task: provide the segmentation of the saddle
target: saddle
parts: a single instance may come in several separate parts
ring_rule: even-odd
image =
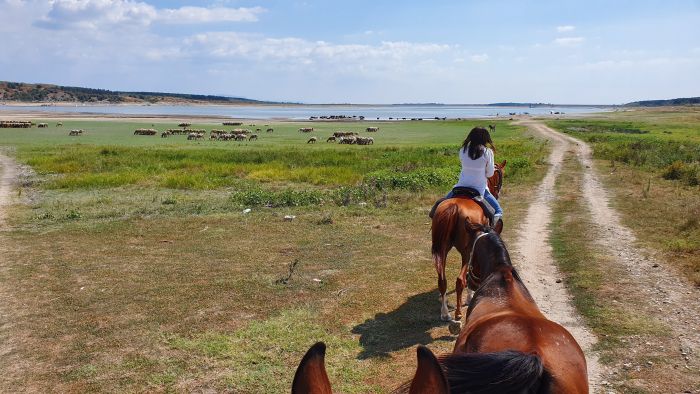
[[[493,223],[495,210],[481,195],[477,190],[469,187],[455,187],[452,191],[452,198],[468,198],[477,203],[482,209],[485,215],[488,219],[490,223]],[[444,201],[449,198],[442,198],[437,200],[430,212],[429,217],[433,218],[435,212],[438,206]]]

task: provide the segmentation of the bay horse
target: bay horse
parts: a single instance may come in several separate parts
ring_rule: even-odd
[[[466,229],[467,223],[475,223],[488,224],[488,220],[479,204],[466,197],[454,197],[441,202],[435,211],[432,222],[432,252],[433,260],[438,276],[438,288],[440,293],[441,311],[441,319],[446,322],[451,320],[446,297],[447,283],[445,271],[448,253],[454,246],[462,256],[462,266],[456,282],[456,293],[457,299],[454,322],[459,322],[462,317],[462,292],[467,287],[467,303],[470,298],[470,290],[476,290],[476,286],[469,285],[467,278],[469,267],[469,259],[473,239]],[[488,178],[488,187],[494,197],[498,198],[502,187],[506,161],[496,164],[494,174]],[[450,325],[450,329],[455,334],[459,331],[459,326]],[[496,223],[496,230],[499,234],[502,229],[502,222]]]
[[[460,332],[452,354],[437,358],[437,364],[429,357],[433,354],[426,348],[418,348],[419,361],[418,370],[412,384],[421,385],[417,380],[424,382],[447,382],[448,390],[432,391],[436,393],[478,392],[483,393],[588,393],[587,365],[583,352],[573,336],[562,326],[546,318],[540,311],[511,262],[507,249],[496,232],[483,225],[470,225],[467,231],[471,232],[475,240],[473,245],[472,276],[478,287],[469,305],[465,327]]]

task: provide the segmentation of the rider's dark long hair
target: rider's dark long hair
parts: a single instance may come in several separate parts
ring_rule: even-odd
[[[465,153],[468,149],[468,156],[473,160],[475,160],[482,156],[485,147],[490,147],[495,153],[495,147],[487,129],[479,127],[475,127],[470,132],[464,141],[461,148]]]

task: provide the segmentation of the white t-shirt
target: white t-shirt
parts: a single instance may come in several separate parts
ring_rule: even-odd
[[[493,152],[490,148],[482,147],[483,154],[475,160],[471,159],[468,154],[469,148],[465,149],[460,148],[459,153],[461,164],[461,170],[459,180],[454,187],[470,187],[475,189],[483,195],[488,186],[487,182],[487,178],[493,176],[495,170],[494,165],[494,156]]]

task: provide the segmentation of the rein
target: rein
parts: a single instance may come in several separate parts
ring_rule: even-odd
[[[473,273],[473,268],[472,263],[474,251],[477,241],[482,237],[489,234],[491,234],[487,232],[483,232],[483,233],[479,235],[474,239],[471,250],[468,263],[468,281],[471,281],[475,285],[478,283],[475,281],[481,281],[481,279],[475,275]]]

